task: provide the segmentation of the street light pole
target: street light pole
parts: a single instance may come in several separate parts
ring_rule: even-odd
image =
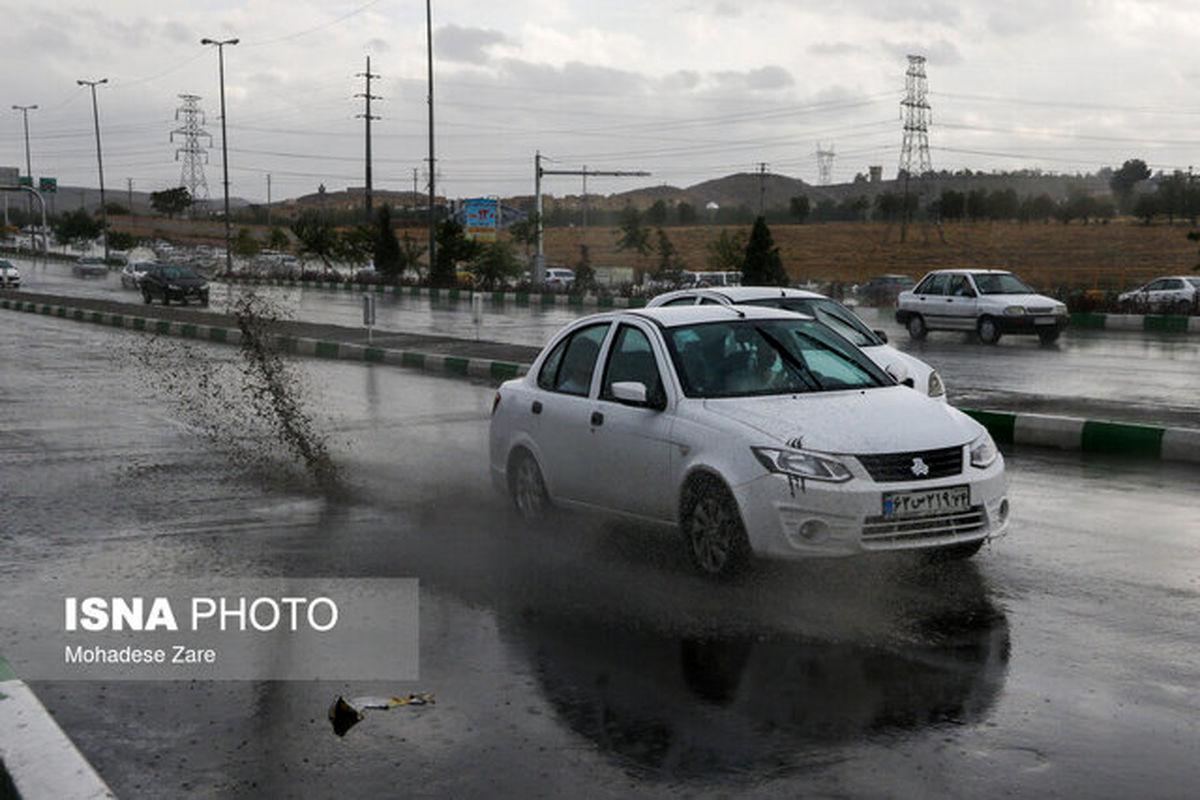
[[[96,86],[108,83],[108,78],[93,81],[83,80],[77,80],[77,84],[81,86],[89,86],[91,93],[93,110],[100,190],[100,202],[102,218],[102,231],[105,262],[109,260],[109,247],[107,209],[106,205],[101,143],[96,92]]]
[[[220,98],[221,116],[223,181],[224,199],[224,216],[226,263],[226,272],[232,272],[230,213],[229,200],[228,152],[227,147],[225,87],[223,59],[223,48],[227,45],[235,45],[239,42],[238,38],[219,40],[205,38],[201,40],[201,45],[214,45],[218,48],[219,61]]]
[[[32,177],[28,115],[28,111],[38,109],[38,105],[15,105],[11,106],[13,110],[21,111],[23,115],[26,163],[26,173],[32,185]],[[32,196],[28,200],[28,211],[31,218],[33,213],[32,206],[33,200]]]
[[[429,220],[429,270],[432,277],[436,268],[436,229],[435,206],[435,174],[434,129],[434,99],[431,0],[426,0],[427,34],[428,113],[428,124],[429,202],[428,214]]]

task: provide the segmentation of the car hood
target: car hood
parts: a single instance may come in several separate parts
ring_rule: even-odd
[[[986,300],[1006,305],[1037,306],[1056,306],[1062,304],[1057,300],[1047,296],[1031,293],[1022,293],[1018,294],[985,294],[980,296],[980,300]]]
[[[962,412],[903,386],[892,386],[887,388],[751,398],[712,399],[701,401],[705,412],[737,423],[777,442],[828,453],[861,454],[904,452],[934,449],[970,443],[984,431],[983,427]]]
[[[860,348],[876,365],[885,370],[889,365],[897,363],[903,364],[907,369],[915,384],[915,388],[925,392],[928,382],[929,376],[933,369],[930,365],[915,357],[901,351],[887,344],[883,344]]]

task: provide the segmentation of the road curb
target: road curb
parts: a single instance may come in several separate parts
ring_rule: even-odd
[[[229,278],[213,278],[213,282],[247,286],[265,286],[321,290],[346,294],[354,292],[381,294],[403,297],[418,297],[436,300],[457,301],[468,301],[475,295],[481,296],[485,301],[497,304],[510,304],[539,307],[560,306],[587,308],[632,308],[643,307],[647,302],[645,298],[633,298],[613,296],[497,291],[476,291],[468,289],[445,289],[410,286],[397,286],[335,281],[304,281],[281,279]]]
[[[529,365],[514,362],[432,353],[283,335],[271,336],[272,343],[280,350],[292,354],[322,358],[384,364],[460,376],[502,381],[524,374]],[[69,306],[1,298],[0,308],[168,336],[229,344],[239,344],[243,337],[239,329],[108,312],[96,311]]]
[[[1078,328],[1149,332],[1188,333],[1200,333],[1200,316],[1190,315],[1121,314],[1105,313],[1077,312],[1071,314],[1071,325]]]
[[[19,800],[99,800],[116,798],[112,791],[58,725],[30,688],[14,674],[8,664],[0,657],[0,718],[5,723],[0,726],[0,796],[13,796]]]
[[[1200,464],[1200,430],[1040,414],[1007,412],[978,409],[960,408],[987,427],[995,440],[1003,444],[1029,445],[1062,449]]]

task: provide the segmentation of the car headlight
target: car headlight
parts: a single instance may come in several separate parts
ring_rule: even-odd
[[[831,482],[843,482],[849,480],[852,476],[848,468],[838,460],[829,457],[801,451],[763,447],[751,447],[752,451],[761,463],[771,472],[807,479]]]
[[[1015,305],[1013,306],[1005,307],[1004,314],[1008,316],[1020,316],[1026,314],[1026,310],[1023,306]]]
[[[971,443],[969,451],[971,466],[981,469],[988,468],[997,458],[999,453],[992,438],[987,431]]]
[[[945,395],[945,387],[937,371],[935,370],[930,373],[928,380],[927,392],[930,397],[939,397]]]
[[[1053,311],[1057,315],[1065,315],[1068,313],[1067,306],[1064,304],[1058,304]]]

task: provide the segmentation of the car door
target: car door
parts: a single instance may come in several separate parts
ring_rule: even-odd
[[[947,285],[945,301],[950,319],[947,324],[952,325],[957,329],[975,330],[978,313],[978,303],[975,289],[966,274],[951,274]]]
[[[1174,309],[1180,302],[1189,299],[1185,296],[1184,287],[1184,282],[1180,279],[1171,278],[1163,280],[1163,289],[1160,293],[1159,310],[1169,311]]]
[[[594,502],[592,491],[595,480],[592,451],[593,441],[591,416],[596,407],[593,399],[594,377],[602,346],[611,327],[611,322],[606,321],[575,329],[548,356],[538,375],[538,390],[530,412],[537,416],[535,438],[542,461],[543,475],[550,493],[555,499],[579,502]]]
[[[649,327],[629,322],[620,322],[611,340],[601,378],[597,406],[598,418],[593,420],[591,453],[595,464],[595,486],[598,505],[628,513],[663,520],[672,519],[675,500],[671,493],[670,469],[672,416],[667,411],[667,397],[662,367],[665,354],[656,351],[654,334]],[[647,387],[648,401],[646,406],[625,404],[614,397],[612,387],[615,382],[640,382]]]
[[[1146,285],[1141,292],[1140,304],[1151,310],[1157,309],[1161,305],[1166,281],[1162,279],[1157,279]]]
[[[922,315],[928,329],[944,329],[950,326],[946,322],[951,319],[945,300],[946,289],[949,282],[949,275],[945,273],[938,273],[930,276],[918,287],[918,291],[914,295],[916,301],[913,309]]]

